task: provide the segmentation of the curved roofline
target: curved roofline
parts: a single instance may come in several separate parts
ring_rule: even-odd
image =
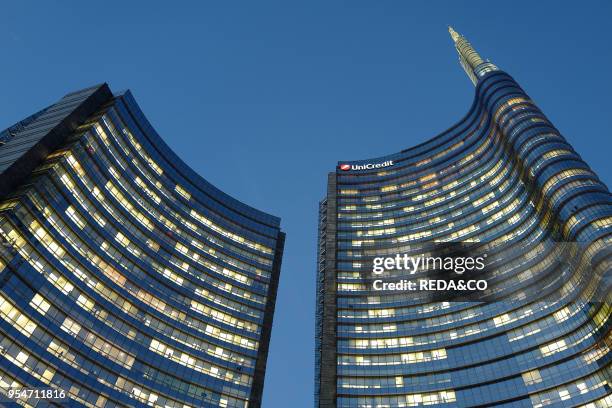
[[[399,158],[400,154],[402,159],[405,154],[434,143],[454,130],[465,123],[469,119],[476,109],[479,103],[481,91],[481,89],[488,80],[493,77],[501,74],[506,76],[510,76],[507,73],[501,70],[489,72],[480,77],[475,89],[472,103],[467,113],[458,121],[442,132],[420,143],[402,150],[398,152],[376,157],[356,160],[352,160],[338,161],[338,165],[343,164],[362,164],[366,162],[374,162],[390,160]]]
[[[179,157],[168,145],[152,125],[140,107],[130,90],[126,90],[114,95],[117,98],[123,99],[134,120],[141,129],[144,135],[149,138],[152,145],[157,151],[177,173],[193,184],[194,188],[195,187],[212,200],[244,217],[273,228],[280,228],[280,217],[278,217],[255,208],[229,195],[209,182],[194,170]]]

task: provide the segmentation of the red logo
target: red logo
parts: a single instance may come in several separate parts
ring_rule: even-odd
[[[351,169],[351,165],[347,164],[341,164],[339,167],[341,170],[346,171],[350,170]]]

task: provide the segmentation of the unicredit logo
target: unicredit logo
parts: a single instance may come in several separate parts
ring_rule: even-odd
[[[340,170],[344,171],[355,170],[366,170],[387,167],[391,166],[394,164],[392,160],[389,160],[382,163],[371,163],[360,165],[352,164],[354,165],[346,164],[342,164],[339,166]]]

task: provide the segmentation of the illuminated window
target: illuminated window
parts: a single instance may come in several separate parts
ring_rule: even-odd
[[[37,293],[32,299],[30,303],[30,305],[38,310],[44,316],[51,306],[50,303],[45,300],[41,295]]]
[[[175,192],[176,191],[187,200],[190,200],[191,196],[191,194],[186,190],[184,188],[177,184],[175,188]]]

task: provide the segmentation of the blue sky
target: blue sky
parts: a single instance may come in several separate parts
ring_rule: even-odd
[[[164,139],[187,163],[215,185],[244,202],[282,217],[283,229],[288,232],[265,387],[264,407],[312,407],[317,204],[325,192],[326,173],[333,170],[337,161],[381,156],[420,143],[449,127],[467,113],[473,98],[473,86],[459,66],[446,26],[450,24],[467,37],[481,54],[515,77],[558,128],[609,186],[612,179],[609,154],[612,150],[612,114],[608,97],[612,92],[609,21],[612,17],[611,1],[572,2],[524,2],[313,1],[303,2],[139,2],[4,2],[0,7],[0,90],[0,128],[4,128],[76,89],[107,81],[114,90],[131,89],[145,113]]]

